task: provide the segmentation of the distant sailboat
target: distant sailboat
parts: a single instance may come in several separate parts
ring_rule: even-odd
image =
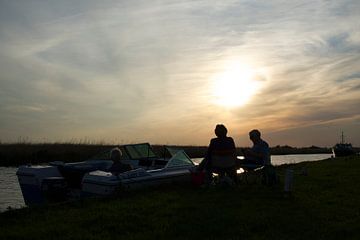
[[[336,144],[333,148],[333,153],[335,157],[339,157],[352,155],[356,153],[355,152],[353,148],[351,143],[345,143],[344,137],[344,133],[342,131],[341,138],[341,142]]]

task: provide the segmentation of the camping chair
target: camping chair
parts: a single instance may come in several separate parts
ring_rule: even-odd
[[[212,171],[218,174],[219,174],[219,182],[224,181],[227,179],[229,179],[233,181],[233,183],[237,183],[236,168],[236,158],[233,154],[225,155],[215,155],[214,153],[211,157],[211,161]]]
[[[264,164],[264,165],[249,163],[245,163],[240,166],[244,171],[242,175],[242,180],[248,184],[249,183],[256,183],[260,180],[262,184],[269,186],[272,186],[278,182],[278,179],[275,168],[273,165],[269,164]],[[253,178],[253,181],[248,180]]]
[[[266,166],[262,165],[253,163],[244,163],[240,165],[240,168],[242,168],[244,172],[243,172],[241,180],[246,183],[248,184],[250,183],[254,183],[258,182],[261,178],[261,173],[263,169]],[[251,180],[253,181],[250,181]]]

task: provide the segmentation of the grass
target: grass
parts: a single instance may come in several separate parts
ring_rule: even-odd
[[[138,192],[128,193],[118,198],[110,199],[96,199],[51,206],[13,210],[0,214],[0,227],[1,239],[340,239],[359,239],[360,219],[360,174],[360,157],[338,158],[315,162],[281,166],[276,169],[282,180],[285,169],[290,168],[294,169],[294,190],[291,197],[285,197],[282,191],[283,182],[275,187],[267,187],[259,184],[241,185],[235,188],[219,188],[197,189],[187,186],[181,186],[165,187]],[[307,175],[302,175],[303,169],[307,169]]]

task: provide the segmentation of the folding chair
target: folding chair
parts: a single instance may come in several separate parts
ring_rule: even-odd
[[[265,167],[266,166],[257,164],[249,163],[245,163],[240,165],[240,169],[241,167],[244,171],[241,179],[242,181],[247,183],[247,184],[251,183],[255,183],[261,180],[262,175],[262,171]],[[249,181],[249,179],[254,179],[254,181]]]
[[[264,185],[271,186],[276,184],[279,182],[275,167],[273,165],[269,164],[263,165],[247,163],[241,164],[241,168],[245,171],[242,175],[242,180],[247,183],[250,183],[249,178],[255,179],[251,182],[256,184],[259,180]]]
[[[237,183],[236,166],[236,157],[232,155],[212,155],[211,158],[211,164],[212,168],[215,173],[219,174],[219,182],[223,181],[224,180],[229,179],[233,181],[233,183]]]

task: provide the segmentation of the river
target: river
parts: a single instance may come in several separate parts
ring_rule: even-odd
[[[17,168],[13,167],[0,167],[0,212],[5,211],[10,208],[20,208],[25,206],[22,196],[20,188],[16,175]],[[307,161],[316,161],[326,159],[331,157],[331,154],[301,154],[297,155],[275,155],[271,156],[271,160],[273,165],[291,164],[296,163]],[[194,162],[198,163],[203,159],[199,158],[195,158]]]

